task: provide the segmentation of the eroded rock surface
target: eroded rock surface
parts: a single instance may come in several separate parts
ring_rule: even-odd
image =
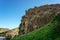
[[[60,14],[60,4],[55,4],[51,5],[46,5],[38,7],[31,8],[26,11],[26,13],[22,18],[21,23],[19,27],[19,31],[20,29],[19,33],[20,35],[25,34],[39,28],[43,26],[51,21],[53,16],[58,14],[59,12]]]

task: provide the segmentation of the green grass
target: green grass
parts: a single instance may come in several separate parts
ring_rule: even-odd
[[[60,24],[59,26],[60,22],[60,18],[56,18],[55,17],[55,21],[51,22],[48,24],[34,31],[29,33],[22,36],[11,39],[12,40],[60,40]],[[60,15],[58,16],[60,17]],[[56,21],[56,19],[57,19],[57,20]]]
[[[10,40],[57,40],[58,39],[59,40],[60,39],[60,35],[57,35],[60,33],[55,33],[55,30],[53,29],[57,28],[51,23],[41,28],[34,31],[23,36],[12,39]],[[59,36],[59,37],[58,38],[58,36]]]

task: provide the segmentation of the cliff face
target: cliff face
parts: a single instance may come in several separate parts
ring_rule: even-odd
[[[57,14],[56,13],[58,14],[60,10],[60,5],[58,4],[54,4],[56,5],[46,5],[42,6],[29,9],[28,8],[28,12],[27,10],[26,13],[22,18],[21,23],[19,27],[19,31],[20,29],[19,34],[22,35],[20,34],[25,34],[39,28],[42,26],[43,26],[51,21],[53,16]]]

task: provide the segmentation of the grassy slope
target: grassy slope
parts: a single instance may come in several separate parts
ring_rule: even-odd
[[[57,19],[59,20],[56,20],[48,24],[43,27],[41,27],[41,28],[27,34],[23,35],[23,36],[11,39],[12,40],[60,40],[60,27],[59,22],[60,24],[60,17],[59,19],[60,15],[59,14],[59,17]]]

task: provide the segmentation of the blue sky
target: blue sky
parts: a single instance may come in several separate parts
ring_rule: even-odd
[[[60,0],[0,0],[0,28],[8,28],[12,29],[18,27],[19,27],[19,25],[21,21],[22,16],[25,14],[25,10],[29,10],[27,9],[32,8],[35,6],[39,6],[47,4],[59,4],[60,2]]]

